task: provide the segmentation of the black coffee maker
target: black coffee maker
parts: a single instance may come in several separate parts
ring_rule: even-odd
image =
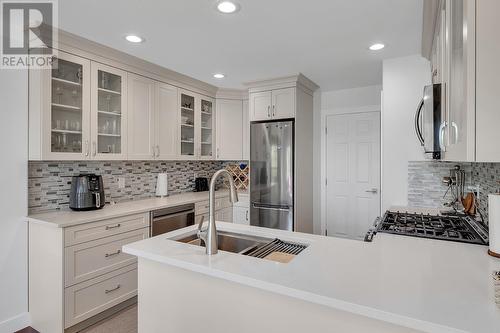
[[[105,197],[102,176],[93,174],[80,174],[80,175],[72,177],[69,207],[74,210],[80,211],[100,209],[105,205]]]
[[[195,180],[195,187],[194,191],[197,192],[208,191],[209,189],[208,183],[208,179],[204,177],[197,177]]]

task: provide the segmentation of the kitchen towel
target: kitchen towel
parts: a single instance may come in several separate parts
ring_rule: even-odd
[[[495,256],[500,257],[500,194],[489,194],[488,198],[489,226],[489,254]]]
[[[168,178],[167,173],[159,173],[157,178],[156,191],[156,196],[163,197],[168,195]]]

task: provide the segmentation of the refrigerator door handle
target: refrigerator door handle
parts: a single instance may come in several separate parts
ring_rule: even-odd
[[[282,206],[283,205],[269,205],[257,203],[252,203],[253,208],[267,210],[289,211],[291,210],[291,207],[286,205]]]

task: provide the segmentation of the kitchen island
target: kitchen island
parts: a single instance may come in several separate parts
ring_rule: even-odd
[[[481,333],[498,332],[500,327],[500,309],[495,305],[492,272],[500,269],[500,260],[489,257],[484,246],[380,234],[371,243],[217,222],[217,230],[269,238],[275,238],[308,245],[306,249],[287,264],[222,251],[212,256],[206,256],[204,247],[178,242],[171,239],[194,232],[195,226],[123,246],[124,252],[138,256],[139,329],[139,333],[160,331],[177,332],[253,332],[257,330],[279,332],[468,332]]]

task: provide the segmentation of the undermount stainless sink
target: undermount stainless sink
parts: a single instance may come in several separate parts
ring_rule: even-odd
[[[272,239],[257,237],[234,233],[226,232],[218,232],[218,249],[224,251],[242,254],[246,254],[272,241]],[[204,241],[198,238],[196,231],[187,235],[184,235],[179,238],[175,239],[176,241],[205,247]]]

